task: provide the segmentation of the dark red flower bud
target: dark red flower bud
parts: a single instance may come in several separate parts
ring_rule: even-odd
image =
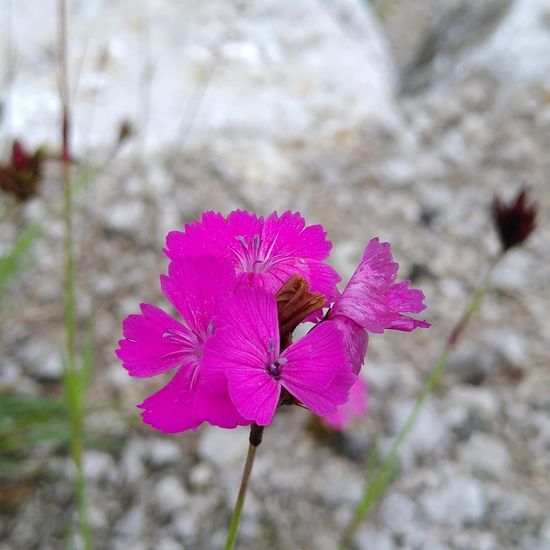
[[[38,186],[42,173],[42,168],[44,156],[44,151],[40,148],[36,149],[34,153],[30,155],[19,140],[14,140],[12,147],[10,162],[4,165],[0,164],[0,189],[15,196],[18,200],[23,201],[35,195],[38,190]]]
[[[11,160],[12,168],[16,171],[20,171],[26,169],[29,158],[22,144],[18,140],[14,140],[12,147],[12,153]]]
[[[505,251],[524,242],[536,227],[536,221],[537,209],[535,204],[529,204],[528,190],[524,187],[510,203],[505,203],[497,197],[494,198],[492,208],[493,219],[496,226],[503,250]]]

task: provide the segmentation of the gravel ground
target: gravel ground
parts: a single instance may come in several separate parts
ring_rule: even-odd
[[[197,217],[204,208],[225,211],[241,206],[264,213],[276,209],[300,210],[310,222],[323,223],[335,245],[331,262],[349,276],[369,238],[378,235],[391,242],[403,277],[410,277],[426,292],[431,330],[372,337],[364,373],[370,388],[370,413],[342,439],[316,436],[305,410],[287,410],[278,415],[260,447],[242,523],[240,549],[278,548],[333,549],[359,497],[365,463],[377,437],[380,451],[387,449],[407,414],[452,325],[499,246],[487,212],[493,193],[509,196],[521,185],[529,184],[540,209],[539,228],[525,247],[511,252],[494,274],[494,287],[452,358],[446,373],[402,453],[400,474],[355,538],[357,548],[369,550],[414,549],[538,550],[550,547],[550,521],[547,514],[550,491],[550,378],[548,349],[550,294],[550,231],[546,222],[550,199],[550,88],[543,82],[510,91],[489,72],[480,69],[396,101],[404,135],[373,131],[358,124],[330,142],[320,138],[285,145],[284,155],[296,166],[293,178],[266,177],[265,185],[203,146],[162,152],[143,159],[129,152],[116,159],[77,196],[79,318],[83,329],[93,309],[96,321],[96,368],[88,427],[113,437],[117,444],[108,449],[89,447],[84,457],[91,504],[90,515],[97,549],[221,549],[238,485],[247,442],[247,431],[207,429],[168,438],[141,426],[133,405],[160,382],[130,380],[113,355],[123,318],[142,301],[165,305],[158,287],[158,275],[167,266],[161,250],[165,232]],[[63,342],[61,298],[63,226],[58,205],[61,197],[56,165],[49,164],[41,196],[17,208],[4,200],[0,233],[8,243],[25,221],[45,219],[44,234],[37,244],[32,265],[11,286],[0,322],[1,386],[37,395],[60,392],[59,349]],[[72,500],[71,465],[67,458],[46,445],[22,460],[27,473],[39,467],[41,474],[16,484],[18,499],[7,498],[0,509],[0,550],[60,548],[64,543]],[[390,40],[399,51],[399,32],[408,16],[393,9],[388,20]],[[434,2],[415,2],[425,11]]]

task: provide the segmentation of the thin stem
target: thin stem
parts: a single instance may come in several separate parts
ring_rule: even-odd
[[[357,506],[353,517],[341,540],[340,549],[349,547],[358,528],[374,504],[379,498],[390,482],[395,469],[398,456],[400,449],[411,433],[428,398],[432,393],[446,367],[450,353],[457,344],[464,330],[479,307],[489,288],[492,274],[494,269],[502,257],[501,253],[492,262],[485,277],[470,299],[462,315],[455,325],[447,340],[436,365],[430,373],[416,401],[415,405],[408,418],[393,444],[388,455],[370,478],[369,486]]]
[[[82,463],[83,447],[83,429],[84,411],[81,385],[74,384],[77,379],[76,332],[75,267],[73,220],[73,192],[71,180],[71,149],[70,145],[71,129],[71,114],[68,75],[67,53],[68,49],[66,0],[58,0],[58,18],[59,78],[62,113],[61,128],[61,144],[62,176],[64,188],[65,254],[65,310],[64,314],[66,338],[66,357],[65,390],[71,422],[71,454],[76,470],[76,479],[75,484],[78,509],[80,533],[85,550],[91,550],[92,546],[91,531],[87,516],[87,502],[85,480]]]
[[[259,446],[262,440],[263,432],[264,428],[254,424],[251,427],[249,442],[249,446],[238,495],[233,512],[224,549],[225,550],[233,550],[235,545],[246,495],[253,466],[257,447]]]

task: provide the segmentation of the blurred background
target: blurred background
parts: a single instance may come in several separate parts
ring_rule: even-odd
[[[282,1],[68,0],[68,70],[71,102],[78,347],[92,338],[91,376],[85,390],[83,471],[88,490],[89,516],[95,548],[146,550],[222,548],[246,450],[248,430],[205,429],[168,437],[142,425],[135,405],[164,382],[129,379],[114,354],[123,318],[145,301],[167,308],[157,280],[167,266],[162,251],[165,233],[197,218],[203,210],[300,210],[309,223],[323,223],[334,245],[331,261],[347,280],[370,237],[390,241],[403,278],[426,291],[430,330],[372,336],[363,373],[369,385],[369,413],[342,435],[316,433],[305,410],[284,410],[264,435],[244,512],[239,549],[333,549],[361,493],[365,466],[375,447],[383,454],[399,431],[448,334],[499,247],[488,210],[494,193],[508,197],[527,184],[540,209],[539,228],[524,248],[512,251],[494,273],[494,287],[450,360],[449,367],[404,449],[395,481],[359,531],[354,544],[361,549],[550,549],[550,373],[549,368],[550,234],[546,220],[550,197],[550,0],[286,0]],[[0,275],[0,550],[64,548],[76,521],[75,470],[69,454],[70,428],[64,394],[64,234],[61,164],[57,2],[2,0],[0,15],[0,173]],[[12,171],[40,148],[33,164],[26,164],[25,192],[14,192]],[[24,149],[11,150],[14,138]]]

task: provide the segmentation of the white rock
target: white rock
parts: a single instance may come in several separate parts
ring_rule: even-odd
[[[115,525],[114,530],[116,536],[121,544],[121,548],[126,544],[128,549],[130,543],[137,542],[142,536],[145,524],[145,515],[143,506],[139,505],[130,509]],[[135,548],[132,543],[132,548]]]
[[[145,453],[145,445],[143,441],[134,439],[131,439],[126,445],[123,452],[121,460],[121,468],[124,479],[128,485],[132,486],[145,477],[145,469],[143,463],[143,457]]]
[[[181,457],[180,449],[177,444],[169,440],[157,438],[158,439],[149,439],[146,446],[147,452],[147,458],[153,466],[161,467],[177,463]]]
[[[211,484],[214,478],[214,472],[211,466],[205,463],[201,463],[196,465],[191,469],[189,477],[190,482],[194,488],[202,488],[206,487]]]
[[[161,151],[168,145],[182,145],[192,127],[194,141],[199,146],[211,143],[213,137],[232,145],[248,143],[251,148],[248,158],[252,160],[263,145],[273,140],[309,139],[320,134],[324,121],[337,120],[340,127],[356,125],[358,120],[367,120],[371,124],[393,125],[398,117],[392,97],[395,76],[389,49],[376,18],[369,6],[357,0],[342,0],[336,4],[305,0],[280,3],[270,0],[244,6],[222,0],[197,3],[188,0],[183,2],[139,3],[130,18],[124,2],[90,2],[70,12],[71,42],[69,63],[80,84],[74,100],[75,120],[74,137],[75,149],[79,152],[86,146],[112,147],[121,118],[139,112],[137,122],[141,151]],[[28,135],[28,128],[33,126],[32,140],[47,144],[57,138],[59,103],[55,67],[47,55],[55,26],[55,14],[42,3],[20,0],[18,10],[25,15],[25,24],[16,28],[17,76],[10,92],[9,117],[14,135]],[[154,69],[150,82],[144,79],[144,70]],[[144,88],[149,95],[147,106],[143,102]],[[99,64],[106,50],[109,62]],[[86,63],[82,64],[82,51],[87,51]]]
[[[402,493],[392,493],[383,500],[381,507],[381,515],[386,525],[394,531],[400,532],[408,530],[408,528],[415,515],[415,505],[411,499]]]
[[[185,547],[180,543],[169,537],[166,537],[161,539],[155,547],[158,550],[185,550]]]
[[[434,400],[430,399],[427,403],[419,417],[409,437],[403,447],[405,456],[412,451],[417,456],[421,456],[432,453],[435,449],[441,446],[448,436],[448,431],[443,417],[437,409]],[[392,433],[397,434],[408,419],[410,413],[414,405],[413,401],[397,402],[392,408],[391,413],[391,427]]]
[[[145,217],[145,207],[142,201],[137,199],[133,199],[116,203],[106,212],[106,224],[110,229],[122,232],[134,232],[138,228]]]
[[[91,449],[90,449],[83,452],[83,469],[86,479],[91,482],[109,481],[116,477],[116,467],[113,458],[109,454]]]
[[[398,547],[394,543],[390,534],[382,531],[374,531],[366,529],[360,529],[354,538],[355,543],[360,550],[393,550]]]
[[[444,482],[441,486],[424,493],[420,499],[420,504],[427,517],[433,522],[444,525],[453,525],[457,526],[480,522],[484,516],[486,508],[486,496],[482,485],[474,478],[462,474]]]
[[[183,507],[188,502],[188,495],[178,479],[174,476],[170,475],[162,478],[156,485],[154,491],[154,503],[158,511],[163,515],[169,515]]]
[[[248,445],[248,430],[244,429],[228,430],[221,430],[218,428],[208,426],[202,431],[199,446],[199,453],[202,458],[210,462],[221,469],[227,469],[244,462]]]
[[[460,462],[470,465],[475,469],[483,472],[495,477],[501,477],[507,475],[509,471],[511,462],[510,454],[505,444],[501,441],[488,435],[476,433],[460,448],[459,455]]]

